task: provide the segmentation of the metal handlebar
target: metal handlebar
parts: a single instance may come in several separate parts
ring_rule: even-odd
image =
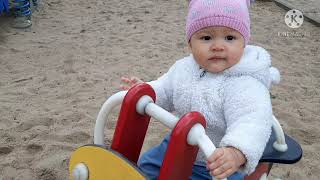
[[[285,136],[282,128],[279,122],[275,117],[276,116],[273,116],[272,127],[274,131],[276,136],[276,140],[273,145],[273,146],[277,151],[282,152],[286,152],[288,148],[288,147],[285,140]]]
[[[117,106],[121,104],[127,92],[128,91],[121,91],[117,93],[108,98],[103,105],[100,110],[97,117],[95,126],[94,131],[94,144],[104,146],[104,129],[107,118],[111,111]]]
[[[141,114],[147,114],[157,120],[161,122],[166,126],[172,129],[174,128],[179,119],[179,118],[175,116],[169,112],[155,104],[150,96],[142,96],[139,100],[137,104],[137,112]],[[112,110],[117,106],[121,104],[127,92],[128,91],[121,91],[109,97],[103,105],[98,114],[95,126],[94,135],[94,144],[100,145],[104,145],[104,129],[107,117]],[[213,143],[205,133],[203,126],[197,123],[190,131],[188,135],[188,143],[191,145],[198,145],[203,152],[204,152],[206,156],[210,156],[215,149],[216,149]]]

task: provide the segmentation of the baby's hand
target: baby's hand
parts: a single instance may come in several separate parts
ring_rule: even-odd
[[[222,148],[217,148],[214,152],[207,160],[207,167],[209,170],[211,175],[215,177],[217,179],[221,179],[226,178],[231,175],[239,169],[246,161],[245,157],[242,153],[242,152],[235,148],[231,147],[224,147]]]
[[[144,82],[140,79],[136,77],[132,76],[133,77],[121,77],[121,82],[125,83],[123,84],[125,85],[121,85],[120,88],[123,90],[127,90],[134,86],[134,85],[139,84]]]

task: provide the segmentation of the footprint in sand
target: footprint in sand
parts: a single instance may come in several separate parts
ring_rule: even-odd
[[[68,60],[65,60],[64,62],[63,69],[63,73],[65,74],[76,73],[75,69],[74,68],[75,60],[72,59],[72,56],[69,56]]]
[[[90,135],[84,132],[83,132],[77,131],[79,132],[75,132],[64,136],[61,136],[60,139],[64,142],[77,143],[75,144],[80,143],[87,142],[91,137]]]
[[[29,153],[34,154],[38,152],[43,150],[43,147],[40,145],[34,144],[31,144],[27,145],[26,149]]]
[[[5,155],[11,153],[13,149],[13,147],[0,147],[0,156],[3,155]]]
[[[38,178],[36,179],[43,180],[55,180],[57,179],[56,172],[54,170],[46,168],[42,168],[44,169],[38,169],[37,172],[37,176]]]

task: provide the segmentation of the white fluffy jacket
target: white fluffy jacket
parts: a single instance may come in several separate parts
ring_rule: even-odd
[[[260,47],[247,45],[243,55],[239,63],[220,73],[214,73],[206,72],[204,76],[200,77],[204,70],[199,67],[192,55],[179,60],[162,76],[158,79],[149,83],[154,89],[156,93],[156,103],[170,112],[174,112],[179,117],[191,111],[198,111],[204,115],[207,124],[206,133],[217,147],[230,146],[237,148],[244,154],[247,160],[246,165],[240,170],[248,174],[253,172],[262,154],[271,133],[272,108],[269,93],[269,89],[272,82],[278,83],[280,79],[279,71],[271,66],[271,61],[270,56],[267,51]],[[206,158],[200,150],[197,156],[196,164],[205,165]]]

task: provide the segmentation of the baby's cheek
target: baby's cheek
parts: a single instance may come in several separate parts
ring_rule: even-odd
[[[238,51],[234,52],[230,54],[229,55],[230,60],[234,63],[234,64],[239,62],[243,54],[243,51]]]

